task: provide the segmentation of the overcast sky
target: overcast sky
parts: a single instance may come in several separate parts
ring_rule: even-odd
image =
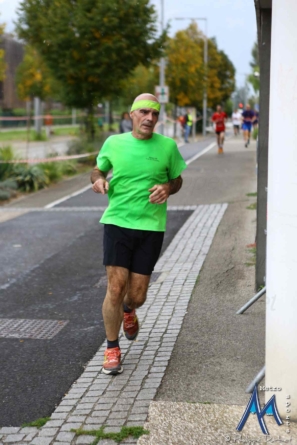
[[[254,0],[164,0],[164,11],[165,23],[172,19],[179,17],[206,17],[208,20],[208,37],[216,37],[220,49],[224,50],[235,66],[237,73],[236,79],[238,86],[244,86],[245,74],[250,72],[251,49],[256,39],[256,22]],[[0,0],[1,21],[7,24],[6,31],[12,32],[14,28],[13,21],[16,20],[16,10],[21,0]],[[182,21],[171,20],[171,35],[180,29],[184,29],[191,21]],[[156,7],[159,13],[160,11],[161,0],[150,0]],[[203,31],[204,22],[200,21],[200,26]]]

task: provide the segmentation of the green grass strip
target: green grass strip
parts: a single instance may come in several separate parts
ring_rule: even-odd
[[[130,436],[137,439],[145,434],[149,434],[149,431],[140,426],[122,427],[120,432],[116,433],[112,432],[106,434],[104,431],[105,426],[103,426],[98,430],[85,431],[82,429],[72,429],[71,431],[76,433],[77,436],[83,435],[87,435],[94,436],[95,438],[91,445],[97,445],[100,439],[111,439],[118,443],[119,443]]]
[[[257,205],[256,201],[255,203],[253,203],[247,207],[246,208],[250,210],[256,210],[257,206]]]
[[[40,428],[46,424],[50,419],[50,417],[46,417],[44,418],[40,418],[34,421],[27,423],[22,424],[22,427],[35,427]]]

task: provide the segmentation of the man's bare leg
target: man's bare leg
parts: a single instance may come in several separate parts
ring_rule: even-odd
[[[139,331],[139,324],[135,309],[143,305],[146,299],[147,291],[149,283],[150,277],[149,275],[144,275],[131,272],[129,276],[129,283],[127,295],[125,296],[124,303],[124,316],[123,327],[124,333],[127,339],[131,341],[136,339]]]
[[[107,266],[106,268],[108,280],[108,286],[106,296],[104,300],[102,310],[107,340],[113,341],[117,339],[119,334],[120,329],[123,318],[123,301],[128,289],[129,271],[128,269],[116,266]]]
[[[224,132],[221,132],[220,135],[220,144],[221,148],[223,148],[224,140],[225,135]]]
[[[245,147],[246,147],[248,146],[249,134],[248,130],[244,130],[244,135]]]
[[[222,153],[221,140],[221,133],[219,133],[218,135],[217,133],[217,138],[218,152],[219,154]]]
[[[144,275],[131,272],[129,275],[129,280],[128,291],[124,299],[124,303],[131,309],[135,309],[143,305],[146,299],[147,292],[150,280],[150,275]]]

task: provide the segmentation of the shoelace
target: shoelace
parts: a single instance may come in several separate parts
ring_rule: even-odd
[[[119,354],[117,350],[111,349],[109,350],[107,350],[106,354],[109,362],[117,362],[119,358]]]
[[[125,327],[129,329],[130,328],[134,327],[135,323],[135,313],[128,313],[130,314],[125,314]]]

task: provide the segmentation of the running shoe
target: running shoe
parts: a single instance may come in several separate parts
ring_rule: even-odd
[[[218,154],[222,154],[223,152],[223,148],[221,147],[219,147],[218,152]]]
[[[124,312],[123,328],[125,336],[128,340],[133,340],[137,337],[139,330],[139,324],[135,309],[128,313]]]
[[[114,347],[116,348],[108,348],[105,350],[103,363],[102,372],[107,375],[115,375],[119,374],[123,372],[123,368],[121,365],[121,351],[119,347]]]

